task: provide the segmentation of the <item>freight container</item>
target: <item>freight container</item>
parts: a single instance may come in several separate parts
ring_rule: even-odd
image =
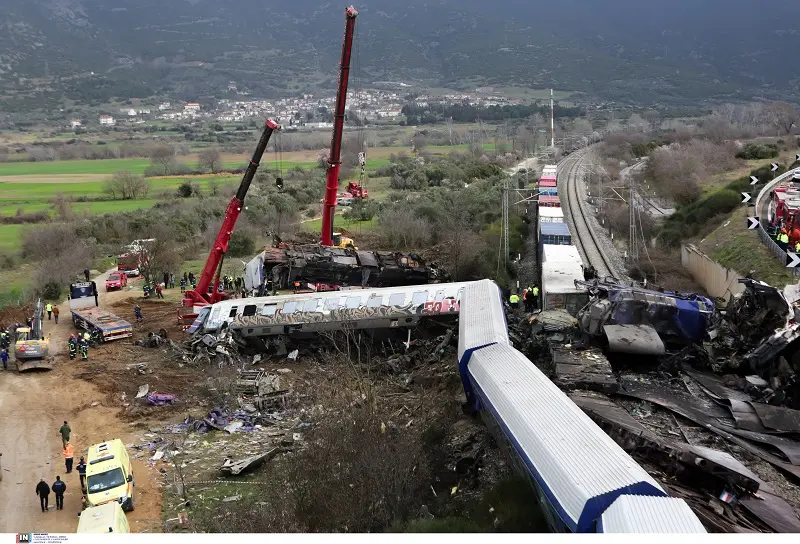
[[[540,179],[539,182],[539,187],[556,187],[557,185],[557,181],[553,179]]]
[[[557,165],[545,165],[543,168],[543,174],[549,173],[556,174],[557,170]]]
[[[579,261],[550,261],[542,263],[542,310],[564,309],[574,317],[589,302],[589,294],[585,287],[577,288],[574,281],[584,279],[582,266]]]
[[[557,187],[541,187],[541,185],[538,189],[539,194],[545,196],[556,196],[558,195],[558,191]]]
[[[540,208],[543,207],[560,207],[560,200],[558,196],[544,195],[540,195],[538,198],[538,203]]]
[[[572,245],[558,245],[544,244],[542,252],[542,262],[562,262],[567,261],[576,262],[582,264],[582,260],[576,246]]]
[[[540,247],[546,244],[557,245],[571,245],[572,243],[570,232],[567,223],[540,222],[538,231],[539,233],[539,243]]]
[[[540,177],[540,183],[549,181],[550,182],[557,182],[557,178],[555,174],[547,174]]]
[[[539,222],[542,223],[552,222],[556,222],[565,223],[564,218],[563,209],[559,207],[540,207],[538,211],[539,213]]]

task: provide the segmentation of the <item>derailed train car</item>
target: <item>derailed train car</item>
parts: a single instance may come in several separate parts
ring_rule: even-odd
[[[367,251],[312,245],[300,245],[287,248],[268,248],[249,262],[245,269],[245,288],[252,292],[267,291],[271,287],[276,290],[288,288],[295,282],[344,286],[377,287],[416,285],[449,281],[447,274],[434,263],[427,264],[418,255],[410,253]]]

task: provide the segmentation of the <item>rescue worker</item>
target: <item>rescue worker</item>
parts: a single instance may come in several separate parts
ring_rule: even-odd
[[[538,286],[534,284],[532,288],[532,303],[534,307],[534,309],[538,309],[540,307],[539,304],[539,288]]]
[[[777,237],[777,242],[779,246],[783,251],[787,251],[788,247],[789,239],[786,229],[781,229]]]
[[[134,308],[134,312],[136,317],[137,323],[139,323],[143,322],[143,318],[141,309],[139,305],[135,304]]]
[[[52,317],[53,307],[51,303],[47,303],[45,307],[45,311],[47,312],[48,316],[48,320],[51,320]]]
[[[185,293],[187,283],[185,279],[181,279],[179,283],[180,283],[180,287],[181,293]]]
[[[81,338],[80,343],[81,359],[84,361],[88,360],[89,344],[89,340],[85,339],[87,338]]]
[[[50,491],[49,485],[45,481],[43,477],[36,487],[36,493],[40,499],[40,503],[42,512],[46,512],[48,508],[48,503]]]
[[[156,289],[157,297],[163,299],[164,299],[164,297],[162,291],[162,286],[160,283],[156,285]]]
[[[3,370],[7,370],[8,368],[8,362],[9,356],[8,351],[5,347],[0,350],[0,361],[2,361],[3,369]]]
[[[65,461],[66,473],[69,474],[72,472],[74,457],[74,449],[70,442],[67,442],[63,450],[63,453]]]
[[[85,281],[88,282],[90,281],[90,270],[87,268],[85,268],[84,271]]]
[[[519,307],[519,303],[520,299],[519,295],[515,292],[514,291],[509,298],[509,302],[512,309],[513,310],[517,310]]]
[[[52,486],[52,490],[55,495],[56,502],[56,506],[57,510],[63,509],[64,495],[67,486],[60,478],[60,476],[56,476],[56,480]]]
[[[79,462],[76,467],[79,475],[80,483],[82,491],[85,491],[86,479],[86,465],[84,457],[80,457]]]
[[[77,354],[78,344],[78,340],[75,334],[72,334],[69,339],[68,344],[69,342],[69,356],[70,360],[74,360]]]
[[[800,240],[798,240],[795,245],[795,252],[799,254],[800,254]]]
[[[10,343],[10,336],[8,332],[3,328],[4,329],[0,329],[0,349],[4,349],[9,347]]]
[[[63,425],[59,428],[59,432],[62,438],[62,448],[65,448],[70,441],[71,429],[67,421],[64,421]]]
[[[59,308],[56,304],[56,306],[53,306],[53,316],[55,324],[58,324],[59,320]]]

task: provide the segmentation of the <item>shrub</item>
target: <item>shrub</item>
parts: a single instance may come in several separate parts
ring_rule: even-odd
[[[60,300],[61,297],[62,287],[60,284],[54,281],[49,281],[42,287],[41,292],[42,297],[49,300]]]
[[[780,152],[779,147],[774,144],[747,143],[740,152],[736,154],[736,157],[747,160],[764,159],[768,159],[778,157]]]
[[[255,239],[250,235],[240,231],[234,231],[231,237],[229,244],[227,255],[231,257],[239,257],[252,256],[255,252]]]

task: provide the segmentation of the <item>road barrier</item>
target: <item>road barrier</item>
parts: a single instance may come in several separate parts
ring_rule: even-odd
[[[789,261],[788,255],[773,239],[763,226],[763,222],[768,219],[764,217],[759,217],[759,224],[756,229],[762,241],[773,253],[780,262],[785,266]],[[800,172],[800,168],[795,168],[784,173],[766,184],[759,192],[755,204],[755,215],[759,214],[762,207],[762,201],[778,183],[790,178]],[[792,271],[795,276],[800,275],[800,268],[793,268]]]

